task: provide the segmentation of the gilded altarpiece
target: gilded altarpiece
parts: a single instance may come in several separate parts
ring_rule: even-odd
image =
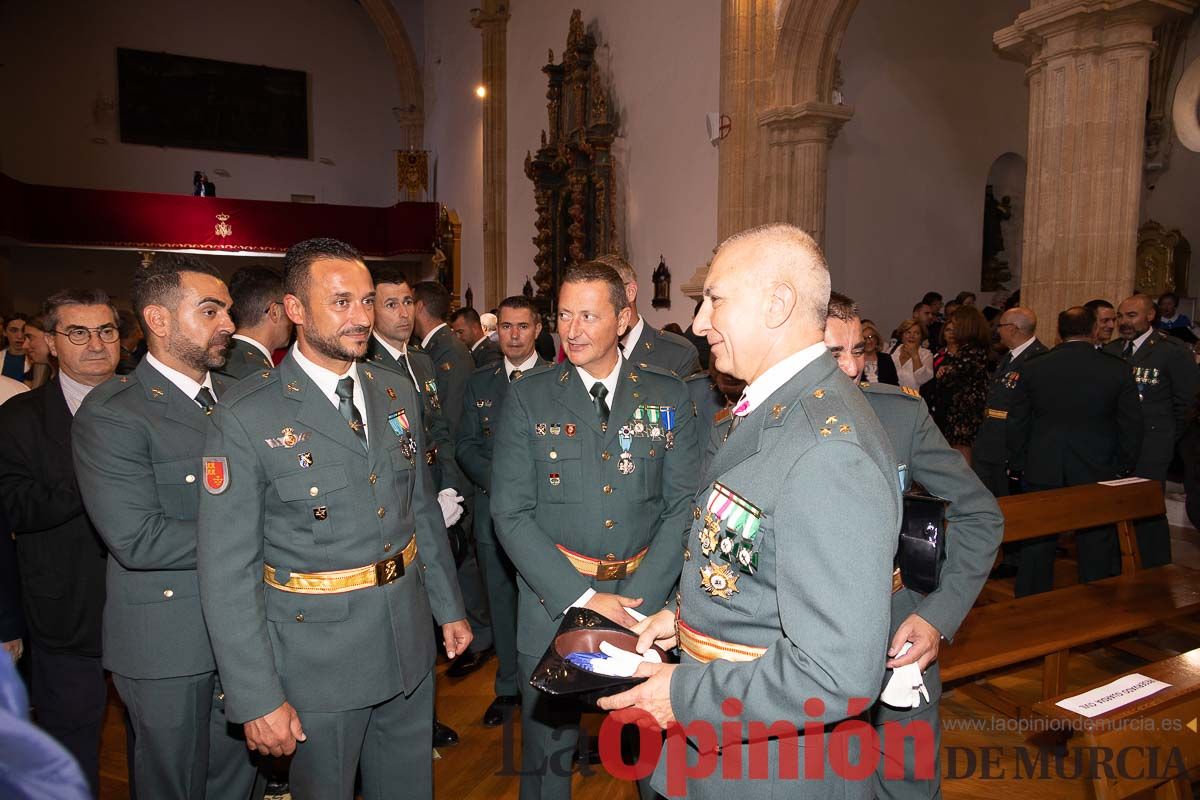
[[[548,79],[548,128],[542,131],[539,150],[526,154],[525,173],[534,185],[536,208],[535,302],[544,312],[553,312],[560,279],[567,268],[619,249],[615,202],[616,184],[612,147],[618,126],[609,91],[595,58],[597,45],[594,36],[585,30],[579,9],[571,13],[567,46],[560,63],[554,63],[553,51],[542,70]]]

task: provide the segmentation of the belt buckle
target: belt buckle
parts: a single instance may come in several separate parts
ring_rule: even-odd
[[[396,580],[404,574],[404,567],[402,558],[398,556],[377,562],[375,565],[376,585],[384,585],[392,582]]]
[[[628,563],[624,561],[618,562],[607,562],[601,561],[598,565],[596,571],[596,579],[602,581],[621,580],[627,577],[628,569]]]

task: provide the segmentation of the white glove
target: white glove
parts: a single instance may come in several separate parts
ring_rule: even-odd
[[[438,501],[444,520],[444,525],[448,528],[458,522],[464,513],[462,506],[464,499],[454,488],[447,488],[438,493]]]
[[[919,663],[914,662],[894,669],[891,676],[880,697],[881,701],[887,705],[898,709],[919,708],[922,695],[927,703],[930,698],[927,688],[924,683]],[[903,656],[913,645],[907,641],[897,657]]]

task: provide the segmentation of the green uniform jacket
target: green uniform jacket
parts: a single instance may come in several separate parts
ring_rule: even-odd
[[[1178,339],[1160,331],[1154,331],[1128,360],[1141,401],[1144,431],[1135,475],[1162,480],[1173,457],[1175,446],[1185,432],[1200,386],[1200,374],[1189,348]],[[1125,344],[1122,339],[1107,344],[1104,351],[1120,357]]]
[[[200,505],[199,560],[203,603],[232,722],[242,722],[262,716],[287,701],[300,710],[327,712],[367,707],[416,688],[432,667],[436,655],[431,615],[441,624],[465,617],[436,495],[422,459],[405,456],[392,417],[404,410],[413,436],[420,445],[420,403],[409,383],[388,371],[360,363],[356,373],[365,397],[369,450],[365,450],[338,411],[290,355],[266,378],[242,381],[215,410],[204,447],[205,458],[226,458],[226,488],[218,494],[203,492]],[[292,572],[322,572],[358,568],[399,554],[415,533],[419,555],[401,577],[385,585],[334,594],[298,594],[275,589],[264,584],[264,563],[275,567],[280,583]],[[287,446],[288,431],[300,440]]]
[[[221,369],[216,371],[230,380],[231,385],[250,375],[256,374],[275,369],[273,362],[254,346],[242,340],[233,338],[227,352],[226,363]]]
[[[888,436],[897,460],[897,470],[906,492],[915,481],[929,492],[950,502],[947,509],[946,558],[942,566],[938,589],[926,596],[905,588],[892,595],[890,637],[909,615],[915,613],[934,626],[945,639],[951,640],[973,605],[988,576],[1003,537],[1004,519],[996,501],[958,452],[950,447],[930,416],[925,401],[898,388],[882,384],[859,384]],[[931,702],[937,702],[941,688],[936,660],[924,674]],[[912,716],[917,710],[898,710],[879,703],[878,712],[883,719]]]
[[[462,419],[463,401],[467,380],[476,368],[474,360],[469,351],[448,326],[442,326],[433,335],[424,349],[432,360],[440,389],[439,394],[443,413],[449,426],[452,440],[457,437],[458,429]]]
[[[503,360],[503,354],[498,344],[489,337],[486,337],[477,347],[470,351],[474,363],[477,368],[490,365],[494,365]]]
[[[72,438],[76,479],[89,516],[110,551],[107,567],[107,597],[103,617],[103,664],[108,670],[131,679],[155,679],[200,674],[216,668],[200,603],[197,567],[197,516],[202,475],[201,458],[209,419],[202,409],[144,359],[131,375],[113,378],[91,391],[73,419]],[[214,375],[214,394],[220,398],[226,384]]]
[[[464,482],[454,462],[455,454],[454,443],[439,395],[439,388],[432,359],[418,346],[410,344],[406,350],[408,363],[420,384],[414,387],[421,400],[423,429],[427,443],[426,462],[431,468],[431,475],[436,489],[454,488],[462,494]],[[383,366],[401,375],[412,386],[412,377],[404,364],[400,362],[372,336],[366,358],[368,362]]]
[[[697,471],[697,448],[690,400],[683,382],[661,368],[629,364],[623,358],[606,433],[602,431],[596,411],[576,368],[569,363],[523,376],[510,385],[495,439],[491,491],[491,511],[498,537],[518,571],[518,653],[540,657],[548,646],[566,609],[590,588],[644,599],[643,609],[660,610],[678,579],[681,538],[687,527]],[[670,407],[674,412],[673,446],[668,449],[665,437],[634,436],[630,446],[634,472],[620,473],[620,428],[633,422],[639,406]],[[555,545],[594,559],[628,559],[649,548],[641,567],[624,580],[602,581],[580,574]]]
[[[1008,423],[1008,459],[1011,469],[1023,472],[1026,482],[1039,488],[1062,487],[1113,479],[1130,473],[1137,464],[1143,432],[1143,408],[1127,364],[1107,351],[1098,351],[1088,341],[1065,342],[1026,366],[1015,385]]]
[[[686,381],[697,419],[697,437],[701,458],[700,473],[697,477],[697,481],[706,470],[716,447],[709,448],[717,416],[727,407],[726,399],[707,372],[700,372],[689,377]]]
[[[701,370],[698,353],[695,346],[685,338],[670,332],[657,329],[645,322],[638,340],[630,351],[630,361],[647,364],[668,370],[681,379],[686,378]]]
[[[990,379],[986,409],[1006,415],[1011,407],[1012,394],[1023,368],[1027,362],[1049,351],[1039,340],[1034,339],[1015,359],[1011,358],[1011,352],[1004,357]],[[1006,419],[991,415],[985,410],[984,417],[973,446],[973,460],[1003,465],[1006,461],[1005,429]]]
[[[680,582],[680,619],[700,633],[726,641],[766,649],[761,657],[744,663],[718,659],[703,664],[685,653],[671,678],[672,711],[683,726],[702,719],[724,735],[731,723],[721,704],[729,697],[743,702],[740,719],[766,723],[785,720],[799,727],[809,719],[831,722],[847,717],[852,699],[874,700],[880,692],[888,643],[891,579],[901,519],[901,500],[895,457],[886,434],[861,391],[838,368],[833,358],[825,351],[743,418],[714,456],[696,494]],[[788,782],[789,797],[824,798],[853,794],[848,784],[826,767],[826,779]],[[688,783],[689,797],[730,797],[731,783],[716,776]],[[773,761],[768,781],[746,781],[741,788],[751,796],[768,796],[755,787],[778,782],[778,760]],[[757,569],[749,574],[734,551],[726,562],[726,541],[757,559]],[[664,792],[666,759],[661,760],[651,784]],[[824,714],[808,714],[804,704],[814,698],[824,702]],[[745,726],[734,723],[733,744],[746,738]],[[705,532],[716,527],[712,540]]]

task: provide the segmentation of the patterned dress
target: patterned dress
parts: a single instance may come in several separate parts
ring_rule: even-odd
[[[973,346],[961,346],[956,354],[946,354],[935,368],[935,379],[926,385],[931,390],[922,392],[930,399],[931,414],[950,445],[971,446],[981,425],[987,397],[988,377],[987,352],[983,347]]]

